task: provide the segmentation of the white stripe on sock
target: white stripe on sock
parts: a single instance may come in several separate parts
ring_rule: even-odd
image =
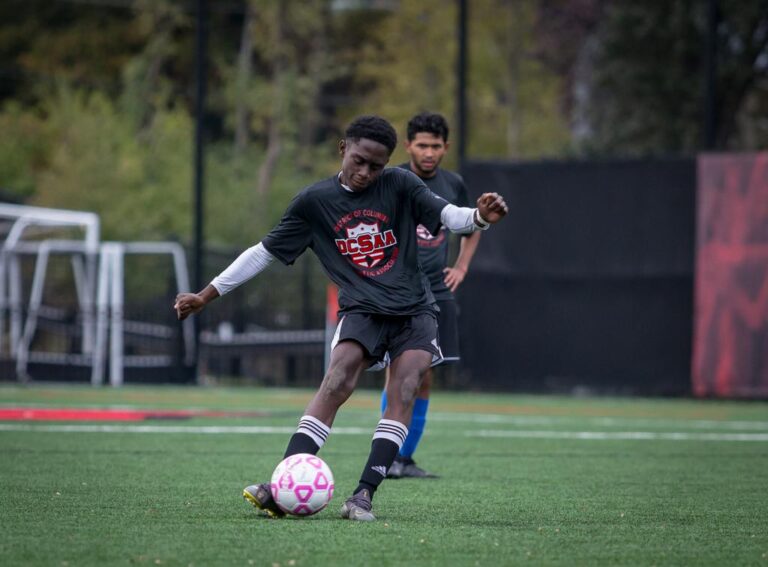
[[[408,434],[408,428],[403,424],[393,420],[381,419],[378,424],[373,436],[373,440],[380,438],[389,440],[397,444],[399,450],[402,446]]]
[[[330,428],[315,417],[309,415],[305,415],[300,419],[297,431],[307,435],[320,447],[323,446],[330,432]]]

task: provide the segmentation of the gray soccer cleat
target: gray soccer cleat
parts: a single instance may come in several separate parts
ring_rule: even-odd
[[[404,457],[398,455],[390,467],[387,474],[387,478],[399,479],[400,478],[439,478],[439,476],[429,472],[417,466],[412,458]]]
[[[260,484],[247,486],[243,491],[243,497],[255,507],[263,511],[271,518],[280,518],[285,516],[285,512],[278,507],[277,503],[273,499],[269,483]]]
[[[372,512],[372,504],[370,495],[368,490],[364,489],[346,500],[341,509],[341,518],[359,521],[373,521],[376,519]]]

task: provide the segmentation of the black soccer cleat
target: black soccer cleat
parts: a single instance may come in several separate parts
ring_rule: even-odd
[[[439,476],[424,470],[416,465],[415,461],[411,458],[398,455],[390,467],[387,474],[387,478],[397,479],[402,478],[439,478]]]
[[[285,512],[279,508],[272,495],[269,482],[260,484],[247,486],[243,491],[243,497],[255,507],[263,511],[271,518],[280,518],[285,516]]]
[[[373,521],[376,519],[372,512],[372,503],[369,491],[364,489],[346,500],[341,509],[341,518],[359,521]]]

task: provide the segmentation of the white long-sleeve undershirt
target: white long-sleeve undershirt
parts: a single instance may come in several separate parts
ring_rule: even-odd
[[[267,251],[261,242],[247,249],[210,283],[218,292],[222,296],[236,288],[255,276],[262,271],[274,261],[275,257]]]
[[[271,264],[276,259],[260,242],[244,251],[222,272],[210,283],[217,291],[222,296],[238,287],[258,274]],[[441,223],[452,232],[459,233],[469,233],[489,228],[489,224],[481,225],[475,223],[475,208],[459,207],[449,204],[441,210]]]
[[[481,220],[481,224],[475,223],[475,208],[459,207],[449,204],[441,210],[441,223],[452,232],[456,233],[465,234],[488,229],[490,224]]]

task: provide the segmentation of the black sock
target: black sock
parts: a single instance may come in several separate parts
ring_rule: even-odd
[[[372,497],[377,488],[386,476],[388,470],[397,455],[408,432],[407,428],[401,423],[391,420],[381,419],[378,425],[374,435],[368,460],[363,471],[358,486],[352,494],[357,494],[360,490],[368,489]]]
[[[317,454],[320,448],[320,446],[312,440],[312,438],[305,434],[300,432],[296,432],[292,436],[287,447],[283,459],[293,455],[303,453]]]
[[[302,453],[316,454],[325,442],[330,431],[329,427],[312,416],[306,415],[300,419],[297,430],[291,438],[287,447],[283,458]]]

